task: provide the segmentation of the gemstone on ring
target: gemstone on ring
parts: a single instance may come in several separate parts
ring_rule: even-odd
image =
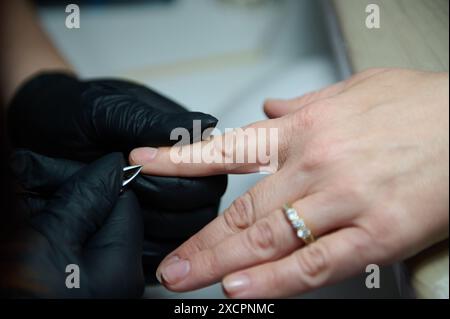
[[[299,219],[301,218],[297,219],[296,219],[292,221],[292,224],[296,229],[305,227],[305,223],[304,223],[303,219]]]
[[[288,208],[286,211],[287,216],[290,221],[294,221],[298,219],[299,217],[296,210],[293,208]]]
[[[310,229],[306,226],[305,221],[301,218],[300,218],[298,213],[295,208],[294,208],[287,204],[286,203],[283,207],[286,216],[290,222],[296,233],[297,237],[301,239],[307,244],[314,242],[314,237]]]
[[[297,232],[297,236],[300,238],[305,240],[306,239],[311,235],[311,233],[309,229],[303,228],[305,229],[299,229]]]

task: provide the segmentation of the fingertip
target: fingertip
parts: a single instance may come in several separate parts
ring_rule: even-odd
[[[197,142],[202,139],[204,133],[208,130],[215,128],[218,122],[218,119],[211,115],[205,113],[197,112],[190,112],[184,119],[184,121],[181,126],[182,127],[188,130],[191,135],[191,143]],[[196,126],[199,124],[200,128]]]
[[[283,107],[283,105],[285,102],[285,100],[279,99],[266,99],[264,103],[263,108],[264,112],[267,116],[269,118],[275,118],[280,116],[280,114],[279,109]]]
[[[132,165],[145,165],[154,160],[158,152],[158,148],[148,147],[140,147],[142,148],[137,148],[131,151],[129,155],[129,163]]]
[[[274,105],[274,106],[282,104],[286,102],[286,100],[285,99],[277,98],[267,98],[264,103],[266,105]]]
[[[247,274],[243,273],[239,273],[237,274],[232,274],[225,277],[222,281],[222,288],[225,295],[230,298],[244,298],[249,295],[249,290],[251,287],[251,283],[250,278]]]
[[[212,115],[200,112],[187,112],[180,116],[180,114],[168,114],[166,115],[172,124],[175,124],[171,127],[182,127],[188,129],[190,132],[193,128],[195,123],[194,121],[200,122],[200,126],[202,130],[207,129],[205,128],[215,127],[219,120]]]
[[[204,129],[217,126],[218,121],[219,120],[215,117],[209,114],[203,113],[198,112],[197,114],[201,115],[202,127]]]
[[[142,165],[138,163],[136,157],[136,150],[138,149],[134,149],[129,153],[128,158],[128,163],[131,165]]]

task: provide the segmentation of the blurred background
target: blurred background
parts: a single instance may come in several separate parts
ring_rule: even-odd
[[[60,1],[39,1],[39,14],[44,27],[58,48],[83,78],[110,76],[128,78],[148,85],[192,110],[210,113],[219,119],[219,129],[238,127],[265,118],[262,109],[263,101],[268,97],[291,98],[340,80],[339,66],[331,53],[329,32],[326,27],[326,20],[330,18],[324,15],[323,6],[326,1],[308,0],[186,0],[102,1],[78,1],[80,8],[80,29],[69,29],[65,27],[65,3]],[[365,285],[365,276],[360,276],[335,286],[322,289],[306,295],[301,298],[396,298],[398,294],[392,270],[386,267],[381,273],[381,288],[369,290]],[[159,286],[149,286],[144,297],[153,298],[224,298],[219,284],[193,292],[180,294],[170,292]],[[264,176],[256,175],[230,176],[228,189],[222,201],[221,211]]]

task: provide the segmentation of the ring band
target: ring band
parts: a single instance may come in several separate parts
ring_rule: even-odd
[[[283,207],[284,212],[287,218],[296,232],[297,237],[301,239],[306,243],[304,244],[309,244],[315,241],[315,239],[311,231],[306,225],[304,221],[299,215],[297,211],[290,205],[286,203]]]

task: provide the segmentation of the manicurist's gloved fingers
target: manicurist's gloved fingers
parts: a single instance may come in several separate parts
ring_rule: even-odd
[[[122,154],[118,153],[113,153],[103,157],[82,169],[81,171],[74,175],[57,191],[44,212],[33,217],[32,224],[37,230],[45,234],[56,243],[64,243],[76,247],[83,244],[93,233],[97,231],[111,211],[115,204],[119,195],[122,185],[124,160]]]
[[[156,206],[162,209],[175,210],[180,209],[184,211],[192,210],[209,205],[216,205],[225,191],[227,183],[227,179],[225,175],[207,177],[187,178],[156,176],[140,175],[133,182],[132,188],[143,204],[147,204],[152,207]],[[16,149],[11,157],[11,167],[14,174],[20,185],[24,190],[48,197],[73,175],[87,165],[80,162],[65,159],[48,157],[44,155],[33,152],[27,149]],[[27,199],[34,200],[33,196],[29,195]],[[207,189],[207,196],[205,196],[205,189]]]
[[[83,95],[83,100],[86,105],[92,105],[91,115],[95,128],[96,140],[111,147],[111,150],[117,150],[117,146],[123,146],[127,151],[139,146],[165,146],[174,144],[176,140],[170,140],[172,129],[182,128],[188,131],[190,135],[200,140],[202,132],[208,128],[215,127],[218,121],[215,117],[199,112],[188,112],[181,105],[151,89],[136,83],[105,79],[86,82],[86,89]]]
[[[167,113],[186,113],[186,109],[178,103],[173,100],[168,98],[162,94],[150,88],[136,82],[113,79],[98,79],[85,82],[89,90],[92,87],[100,93],[101,92],[105,95],[117,94],[118,91],[122,94],[132,96],[136,100],[151,106],[157,110]]]
[[[56,73],[43,73],[26,82],[13,98],[8,113],[8,124],[11,138],[15,146],[27,148],[54,157],[60,157],[89,162],[109,152],[119,151],[126,153],[135,147],[148,146],[165,146],[174,144],[177,140],[170,140],[170,134],[174,128],[185,128],[190,134],[199,138],[203,130],[217,125],[217,119],[207,114],[196,112],[189,112],[175,102],[141,85],[127,81],[105,79],[89,81],[82,81],[68,74]]]
[[[18,149],[13,152],[10,160],[12,171],[22,188],[30,191],[48,194],[53,192],[58,188],[73,175],[86,165],[72,160],[51,158],[44,155],[33,152],[27,149]]]
[[[127,152],[135,147],[144,146],[161,146],[175,144],[178,140],[178,136],[174,134],[174,139],[170,141],[171,133],[174,129],[179,128],[187,132],[196,139],[200,140],[203,131],[216,125],[217,121],[214,117],[203,113],[193,112],[188,112],[181,114],[177,114],[157,112],[155,110],[144,105],[137,105],[128,108],[127,112],[121,111],[122,114],[111,118],[103,117],[107,122],[97,124],[98,131],[101,135],[102,143],[107,149],[118,150],[117,147],[121,145],[121,150]]]
[[[26,193],[19,194],[19,201],[18,203],[21,211],[22,211],[30,216],[40,212],[45,209],[48,203],[47,199],[41,196],[28,193],[24,192]]]
[[[142,216],[138,201],[136,197],[132,191],[127,191],[120,196],[111,212],[106,218],[100,228],[88,241],[84,246],[84,265],[89,271],[91,281],[101,283],[101,290],[97,296],[117,297],[130,296],[138,297],[142,296],[144,280],[142,266],[142,261],[143,229]],[[117,283],[107,278],[115,278],[120,281],[128,281],[121,287],[126,287],[126,290],[120,289],[115,289]]]

